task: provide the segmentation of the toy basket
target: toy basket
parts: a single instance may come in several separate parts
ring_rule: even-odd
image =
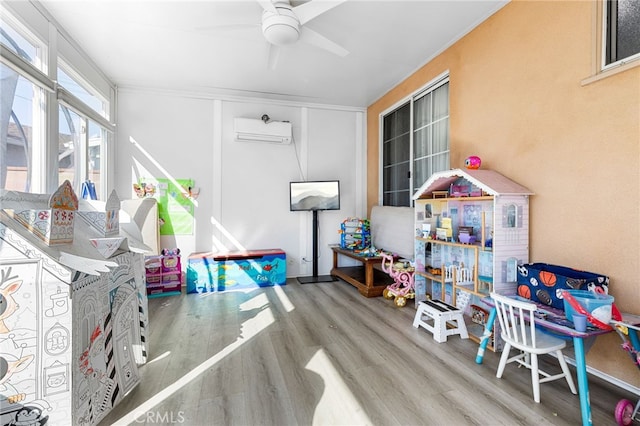
[[[587,290],[608,293],[609,278],[604,275],[579,270],[567,267],[543,263],[533,263],[519,266],[517,275],[518,295],[558,309],[564,309],[562,290]]]

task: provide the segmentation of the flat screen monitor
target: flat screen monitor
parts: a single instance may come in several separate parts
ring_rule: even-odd
[[[339,181],[334,180],[332,181],[318,181],[296,182],[290,182],[290,211],[334,210],[340,210],[340,198]]]

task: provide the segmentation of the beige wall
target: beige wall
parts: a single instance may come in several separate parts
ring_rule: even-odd
[[[608,275],[611,279],[610,291],[621,311],[640,313],[640,66],[583,85],[593,74],[596,44],[595,25],[598,8],[588,1],[559,1],[551,2],[513,1],[458,42],[431,61],[368,108],[368,154],[367,199],[369,210],[378,200],[379,114],[447,70],[450,74],[450,115],[451,167],[462,168],[468,155],[480,155],[483,168],[494,169],[536,192],[531,198],[531,236],[530,261],[553,263]],[[613,333],[599,339],[588,355],[588,364],[639,387],[639,375],[620,345],[621,339]]]

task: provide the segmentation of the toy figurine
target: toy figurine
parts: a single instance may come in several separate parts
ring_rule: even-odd
[[[481,165],[481,161],[480,157],[476,156],[469,156],[465,161],[465,167],[468,169],[479,169]]]

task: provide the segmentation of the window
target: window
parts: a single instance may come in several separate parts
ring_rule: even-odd
[[[414,101],[414,126],[413,151],[414,155],[413,164],[413,184],[412,193],[417,189],[435,172],[449,169],[450,160],[449,155],[449,86],[447,81],[431,90]]]
[[[106,152],[107,131],[93,121],[89,120],[88,147],[88,165],[88,179],[94,183],[97,191],[104,188],[102,174],[105,167],[104,163]],[[100,198],[105,199],[104,195]]]
[[[383,127],[383,205],[396,206],[409,206],[411,197],[410,189],[410,118],[411,104],[407,103],[384,117]]]
[[[43,121],[45,100],[44,91],[39,85],[34,83],[28,72],[23,72],[21,68],[32,69],[34,74],[44,76],[37,67],[41,64],[40,56],[45,49],[24,29],[4,13],[0,23],[0,43],[13,53],[22,67],[11,66],[4,56],[0,68],[0,184],[4,189],[26,192],[38,191],[41,186],[37,184],[39,176],[33,176],[36,171],[43,169],[42,147],[44,142],[43,126],[39,125]]]
[[[636,0],[609,0],[604,2],[604,15],[605,59],[604,63],[605,67],[630,59],[636,59],[640,58],[640,1]]]
[[[448,77],[437,79],[424,90],[415,95],[407,102],[383,116],[382,167],[382,204],[392,206],[412,206],[412,194],[435,172],[450,169],[449,136],[449,88]]]
[[[62,184],[65,180],[69,180],[74,188],[79,188],[86,179],[94,183],[98,197],[104,200],[104,195],[100,196],[103,180],[102,176],[104,155],[106,151],[107,131],[95,122],[82,116],[63,105],[59,105],[59,118],[60,116],[58,147],[58,184]]]
[[[4,45],[23,59],[30,63],[35,67],[39,68],[40,60],[39,61],[40,44],[23,28],[14,20],[9,21],[10,15],[3,14],[3,16],[0,20],[0,40]]]
[[[103,78],[84,53],[79,51],[58,31],[51,31],[51,23],[32,2],[20,2],[20,7],[14,8],[11,2],[2,2],[0,6],[0,102],[0,188],[28,192],[51,193],[66,179],[72,182],[76,194],[81,194],[81,185],[86,179],[94,182],[98,198],[104,199],[107,192],[107,148],[116,126],[108,119],[113,113],[112,102],[116,90],[111,82]],[[47,63],[47,58],[56,58],[56,66]],[[58,136],[44,133],[56,128]],[[70,62],[64,58],[74,58]]]
[[[1,81],[0,90],[3,98],[0,113],[2,122],[0,126],[1,130],[0,153],[0,185],[6,189],[27,192],[32,191],[32,174],[34,170],[34,148],[33,119],[36,100],[41,97],[41,90],[14,71],[0,63],[0,77]],[[10,108],[4,108],[5,100],[10,103]],[[43,140],[41,136],[35,140]],[[40,111],[36,110],[36,114]]]
[[[70,69],[69,65],[59,66],[57,71],[58,75],[58,84],[65,88],[68,91],[93,110],[104,117],[108,119],[108,103],[98,95],[94,93],[89,84],[85,82],[78,76],[71,77],[74,73]],[[65,64],[60,58],[59,63]]]
[[[90,84],[83,80],[66,65],[58,68],[59,83],[65,90],[59,92],[59,114],[58,179],[60,185],[65,180],[69,180],[74,188],[79,189],[85,180],[89,180],[94,183],[98,197],[104,200],[105,190],[101,174],[104,169],[102,162],[104,157],[108,135],[107,131],[95,119],[108,126],[110,125],[103,117],[108,116],[108,102],[100,97]],[[64,64],[61,59],[59,63]]]
[[[77,170],[82,164],[83,141],[86,135],[84,120],[77,114],[64,106],[60,105],[59,110],[60,121],[59,126],[58,151],[58,185],[62,184],[65,180],[69,180],[74,188],[78,188],[81,183],[82,170]]]

